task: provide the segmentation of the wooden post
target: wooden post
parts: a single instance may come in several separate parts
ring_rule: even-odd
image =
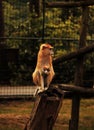
[[[64,8],[62,7],[66,8],[65,7],[69,8],[73,7],[71,8],[76,7],[87,6],[94,5],[94,0],[83,0],[77,1],[73,1],[69,0],[71,1],[58,1],[50,2],[46,2],[46,8]]]
[[[35,102],[34,107],[32,111],[31,116],[29,123],[25,128],[25,130],[52,130],[53,127],[55,122],[60,109],[62,105],[63,96],[63,92],[59,91],[59,89],[55,88],[50,88],[50,89],[44,92],[38,96],[37,97],[36,101]]]
[[[32,14],[34,10],[34,12],[35,12],[37,17],[41,16],[40,15],[40,2],[42,1],[38,0],[29,0],[29,9]]]
[[[94,52],[94,42],[93,44],[85,47],[81,48],[80,49],[73,52],[67,53],[69,54],[62,55],[55,58],[54,58],[53,62],[55,66],[56,63],[56,65],[61,62],[64,61],[62,62],[66,61],[71,60],[74,58],[82,57],[84,55],[88,53]],[[83,40],[82,39],[82,41],[83,41]]]
[[[71,119],[69,125],[69,130],[78,130],[79,116],[80,101],[80,96],[78,95],[74,95],[72,101],[72,106]],[[86,40],[87,27],[88,21],[88,7],[84,6],[86,7],[82,7],[82,20],[81,31],[79,44],[79,48],[81,48],[85,46]],[[79,86],[83,86],[83,66],[84,56],[79,57],[77,59],[77,63],[75,77],[75,85]]]

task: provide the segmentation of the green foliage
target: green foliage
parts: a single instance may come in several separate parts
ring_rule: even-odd
[[[15,48],[19,48],[19,64],[17,68],[14,64],[10,65],[14,76],[12,77],[15,77],[11,79],[11,83],[16,85],[17,84],[30,84],[31,82],[31,75],[34,70],[36,63],[37,51],[38,53],[39,46],[42,42],[43,28],[43,23],[42,10],[40,17],[36,17],[36,14],[30,12],[29,9],[29,1],[27,0],[19,0],[21,1],[16,0],[12,1],[13,0],[6,0],[8,1],[3,1],[4,16],[5,26],[5,36],[7,36],[11,39],[7,39],[6,42],[9,47]],[[78,43],[80,31],[81,15],[81,10],[80,8],[74,9],[61,9],[54,8],[50,9],[46,9],[45,16],[45,27],[44,25],[45,31],[45,36],[46,40],[45,41],[50,43],[54,46],[55,50],[55,56],[61,55],[62,54],[63,55],[69,52],[76,50],[78,46]],[[58,66],[60,67],[55,67],[56,69],[56,75],[60,78],[57,80],[61,80],[63,82],[69,82],[74,79],[72,73],[74,73],[75,63],[75,62],[70,63],[66,62],[67,63],[62,63]],[[88,37],[90,40],[93,36],[93,31],[92,29],[94,18],[93,19],[94,8],[90,6],[90,18],[89,22],[91,26],[89,27],[92,27],[88,29]],[[87,69],[91,68],[90,60],[90,56],[86,62]],[[71,74],[72,76],[69,75]]]
[[[77,19],[74,19],[74,22],[73,20],[73,16],[71,16],[67,19],[64,21],[63,22],[61,16],[60,18],[61,12],[61,10],[59,9],[51,9],[53,10],[48,10],[46,13],[46,19],[45,17],[46,25],[45,23],[46,36],[52,38],[50,37],[54,38],[52,37],[63,38],[75,38],[77,39],[79,35],[79,32],[80,26],[77,21]]]

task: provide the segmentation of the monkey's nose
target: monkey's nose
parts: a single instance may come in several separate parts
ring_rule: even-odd
[[[52,52],[50,53],[53,58],[54,56],[54,51],[50,51]]]

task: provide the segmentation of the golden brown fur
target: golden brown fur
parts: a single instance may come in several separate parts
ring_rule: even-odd
[[[44,83],[43,83],[44,81],[43,72],[46,76],[47,74],[46,79],[46,84],[47,86],[45,87],[49,87],[49,85],[51,82],[55,74],[54,71],[52,63],[52,56],[53,50],[52,49],[53,47],[51,45],[47,44],[42,44],[40,47],[40,49],[38,53],[37,62],[37,64],[35,70],[32,75],[33,77],[33,81],[36,85],[41,87],[41,90],[44,90]]]

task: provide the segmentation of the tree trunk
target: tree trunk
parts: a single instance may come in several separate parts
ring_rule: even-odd
[[[36,103],[35,101],[34,107],[32,111],[31,116],[29,123],[29,124],[26,125],[25,130],[52,130],[54,125],[60,109],[62,105],[63,97],[64,94],[62,94],[64,93],[55,88],[51,88],[49,89],[41,94],[42,95],[37,96]]]

